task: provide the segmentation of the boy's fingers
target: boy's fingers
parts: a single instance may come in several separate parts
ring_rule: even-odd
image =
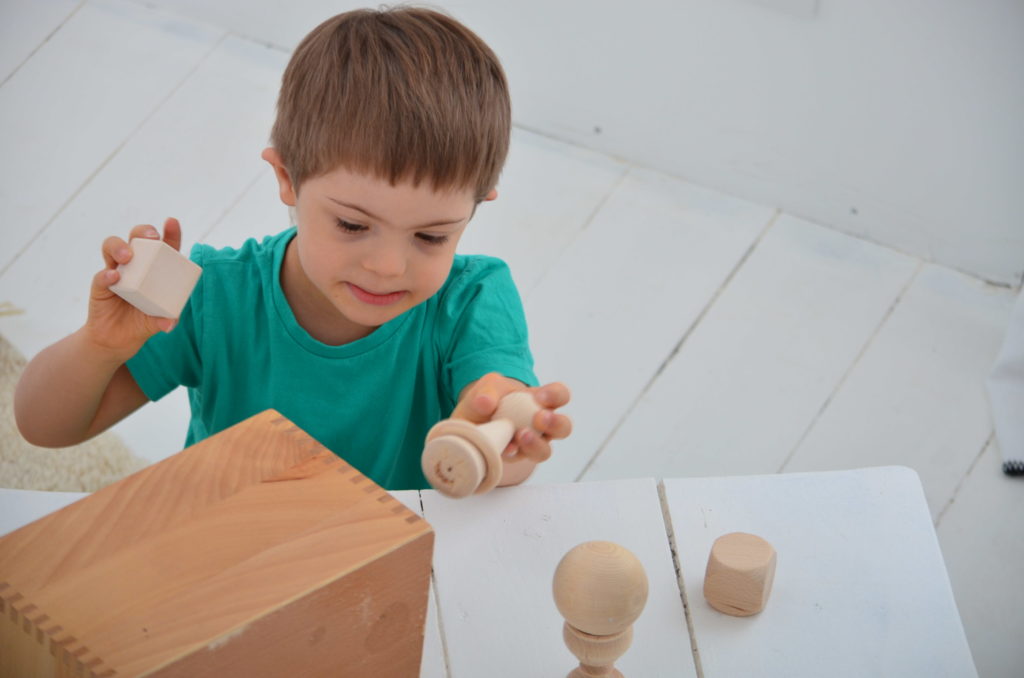
[[[141,224],[132,228],[129,235],[128,242],[117,236],[107,237],[102,246],[102,251],[105,263],[108,268],[114,268],[118,265],[127,263],[132,257],[132,252],[129,244],[131,239],[138,238],[160,239],[160,233],[154,226],[147,224]],[[181,237],[180,223],[174,218],[168,218],[164,225],[164,242],[180,251]]]
[[[116,236],[111,236],[104,240],[102,247],[102,252],[105,264],[109,268],[115,268],[117,265],[127,263],[131,258],[131,251],[126,241]]]
[[[518,454],[538,463],[546,461],[551,455],[551,448],[550,443],[541,436],[534,432],[529,430],[522,430],[517,434],[516,439],[518,446]]]
[[[164,241],[173,248],[180,251],[181,241],[181,230],[179,221],[175,218],[171,217],[166,219],[164,223]]]
[[[538,403],[549,409],[555,409],[563,406],[567,404],[571,398],[571,393],[567,386],[559,381],[542,386],[534,393]]]
[[[565,439],[571,434],[573,426],[571,418],[565,415],[552,412],[548,410],[542,410],[535,415],[532,423],[535,429],[546,436],[551,439]]]
[[[129,240],[135,238],[141,238],[160,239],[160,234],[154,226],[147,224],[134,226],[131,230]]]
[[[111,285],[115,284],[119,280],[120,276],[116,269],[106,268],[94,275],[93,282],[93,287],[97,290],[107,291]]]
[[[153,322],[158,330],[162,332],[168,333],[173,330],[177,323],[177,319],[169,318],[154,318]]]
[[[495,394],[487,390],[481,390],[474,394],[471,401],[473,413],[483,422],[490,419],[497,407],[497,398]]]
[[[118,265],[128,263],[132,257],[132,252],[129,244],[131,239],[140,237],[151,238],[159,238],[159,234],[152,225],[138,225],[131,230],[128,242],[117,236],[111,236],[105,239],[102,246],[104,261],[108,267],[113,268]]]
[[[509,389],[503,386],[503,378],[495,373],[488,373],[479,379],[473,387],[468,402],[470,406],[467,415],[475,423],[483,423],[490,420],[497,408],[501,397],[507,393]]]

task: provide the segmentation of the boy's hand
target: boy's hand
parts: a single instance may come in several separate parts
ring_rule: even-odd
[[[553,411],[568,404],[571,396],[568,387],[558,382],[547,384],[537,388],[527,388],[520,382],[495,373],[490,373],[465,388],[458,404],[452,414],[452,418],[462,418],[477,424],[485,423],[491,419],[502,397],[512,392],[525,390],[531,392],[536,400],[543,408],[534,416],[533,427],[540,435],[528,429],[518,430],[503,453],[503,457],[529,460],[535,464],[547,460],[551,455],[551,440],[568,438],[572,430],[572,423],[569,417]]]
[[[85,330],[90,340],[96,345],[118,355],[122,362],[132,356],[148,338],[160,331],[168,332],[177,324],[175,319],[153,317],[143,313],[113,292],[109,288],[121,279],[116,267],[131,260],[133,254],[127,241],[112,235],[103,242],[102,252],[106,267],[94,276],[91,288],[87,320]],[[180,249],[181,233],[179,221],[169,217],[164,224],[164,242],[176,249]],[[128,240],[136,237],[159,239],[160,235],[152,225],[139,225],[132,229]]]

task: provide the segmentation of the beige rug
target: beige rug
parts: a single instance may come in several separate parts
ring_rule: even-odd
[[[78,446],[56,449],[40,448],[26,443],[17,430],[13,410],[13,394],[18,379],[25,365],[25,360],[7,340],[0,336],[0,487],[39,490],[92,492],[146,466],[148,462],[134,455],[114,433],[106,432]]]

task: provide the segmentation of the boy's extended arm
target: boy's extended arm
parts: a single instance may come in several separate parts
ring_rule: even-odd
[[[18,428],[29,443],[46,447],[61,447],[77,444],[105,430],[149,401],[122,361],[92,344],[82,329],[41,351],[26,367],[15,392],[14,410]]]

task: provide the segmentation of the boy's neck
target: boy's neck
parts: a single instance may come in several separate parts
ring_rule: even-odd
[[[287,245],[280,272],[280,283],[285,297],[299,325],[315,339],[328,345],[342,345],[350,343],[369,335],[376,329],[356,324],[343,315],[308,278],[301,267],[294,238]]]

